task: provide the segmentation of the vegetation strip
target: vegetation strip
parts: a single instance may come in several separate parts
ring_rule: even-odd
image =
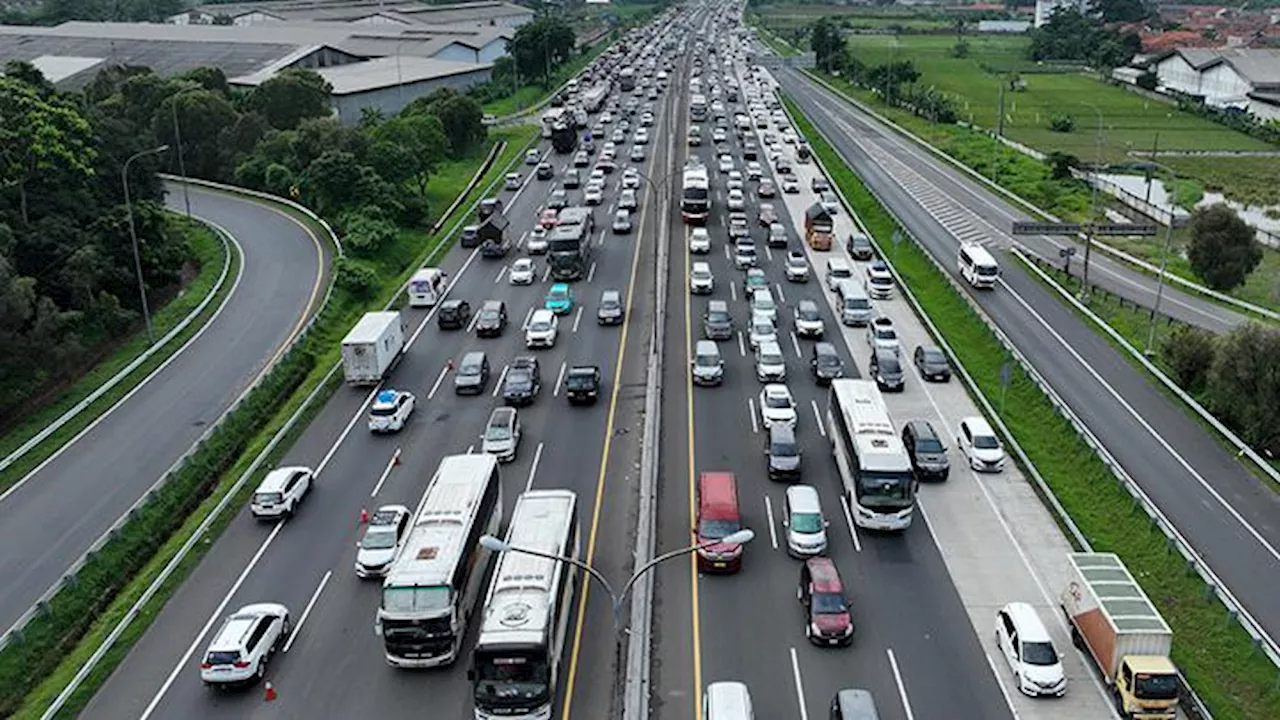
[[[118,593],[113,593],[97,608],[106,610],[88,616],[81,634],[63,641],[56,652],[49,647],[40,669],[22,663],[32,661],[27,657],[9,657],[8,648],[0,651],[0,715],[33,720],[40,717],[57,697],[211,513],[300,407],[303,413],[228,504],[239,509],[252,493],[254,481],[282,456],[341,384],[333,370],[340,360],[338,340],[367,307],[398,303],[405,283],[420,264],[443,253],[474,205],[492,191],[538,136],[536,128],[527,127],[494,134],[507,138],[507,147],[482,180],[461,207],[469,211],[457,215],[447,231],[428,237],[413,261],[394,275],[395,281],[382,284],[373,303],[358,305],[338,291],[302,344],[286,355],[263,383],[265,387],[278,372],[294,373],[280,367],[304,362],[307,373],[270,407],[259,410],[248,429],[259,428],[221,468],[210,469],[206,478],[213,491],[187,496],[197,503],[192,512],[179,512],[181,523],[175,530],[152,536],[144,566],[121,577],[129,580]],[[86,705],[204,555],[237,513],[222,513],[209,527],[202,538],[178,564],[146,605],[67,700],[55,717],[74,718]],[[311,402],[305,409],[302,404],[310,395]],[[464,179],[449,187],[465,185]]]
[[[1280,717],[1280,671],[1254,647],[1247,633],[1237,624],[1096,455],[1022,368],[1015,364],[1007,390],[1002,390],[1001,370],[1012,358],[966,299],[957,292],[913,239],[892,244],[894,230],[910,238],[789,99],[784,99],[798,126],[880,246],[894,249],[887,255],[985,395],[1005,395],[1000,416],[1095,550],[1118,553],[1141,580],[1144,588],[1175,632],[1173,656],[1180,669],[1218,719]]]
[[[0,455],[13,459],[0,473],[0,493],[13,486],[98,418],[172,356],[205,325],[225,300],[231,286],[234,249],[210,227],[171,214],[167,220],[177,231],[187,235],[192,256],[199,265],[198,275],[173,299],[152,315],[154,334],[161,339],[190,318],[188,324],[103,394],[86,405],[53,432],[20,455],[17,450],[104,386],[149,349],[146,333],[141,329],[118,349],[84,375],[54,401],[32,415],[0,439]],[[199,314],[188,318],[207,298],[212,298]]]

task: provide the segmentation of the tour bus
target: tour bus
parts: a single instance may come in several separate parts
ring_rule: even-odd
[[[854,523],[862,528],[896,531],[906,529],[911,523],[914,508],[916,485],[909,456],[895,430],[880,392],[874,381],[861,379],[832,379],[827,414],[828,432],[837,468],[850,502]]]
[[[697,122],[706,121],[708,108],[706,96],[699,93],[692,95],[690,103],[690,117],[692,121]]]
[[[439,301],[447,287],[448,275],[438,268],[422,268],[417,270],[410,280],[408,286],[409,306],[414,307],[432,307]]]
[[[999,268],[996,260],[987,249],[977,243],[967,243],[961,245],[958,252],[958,268],[961,275],[975,288],[993,288],[999,275]]]
[[[565,645],[578,576],[576,565],[544,556],[580,558],[580,537],[576,494],[568,490],[530,490],[518,496],[505,541],[512,548],[500,554],[488,592],[480,633],[473,652],[469,678],[473,684],[475,720],[539,720],[550,719],[562,661],[567,659]],[[542,555],[519,552],[526,549]]]
[[[455,662],[492,553],[478,544],[482,535],[499,533],[502,519],[502,495],[498,461],[494,455],[479,453],[444,457],[418,505],[402,551],[385,578],[374,630],[383,638],[387,663],[400,668],[423,668],[447,665]]]

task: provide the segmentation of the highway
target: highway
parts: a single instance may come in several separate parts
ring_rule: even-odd
[[[241,273],[227,278],[232,288],[221,310],[182,353],[118,407],[27,475],[0,497],[0,571],[7,579],[0,591],[0,628],[9,628],[95,541],[145,493],[250,384],[299,331],[323,299],[331,248],[287,215],[266,205],[193,186],[190,190],[192,214],[227,229],[242,251]],[[184,206],[181,188],[170,182],[165,204],[180,213]]]
[[[545,258],[536,257],[540,279],[531,286],[512,286],[506,274],[572,156],[552,154],[547,140],[537,146],[556,167],[556,181],[535,180],[528,164],[517,167],[525,178],[518,192],[503,192],[510,229],[522,242],[502,260],[484,259],[475,251],[455,246],[436,264],[450,274],[449,298],[466,299],[476,311],[486,299],[505,301],[511,323],[498,338],[479,339],[472,330],[440,330],[433,309],[405,309],[412,342],[385,386],[414,392],[419,404],[406,429],[392,436],[372,436],[364,426],[371,390],[341,387],[281,462],[316,468],[316,488],[294,519],[278,523],[256,523],[245,510],[236,517],[83,714],[87,717],[117,718],[316,717],[420,717],[425,707],[433,718],[472,718],[471,688],[465,674],[481,608],[477,606],[461,659],[448,669],[418,672],[389,668],[373,626],[382,583],[358,579],[352,572],[361,510],[395,503],[415,507],[442,456],[477,451],[488,414],[499,405],[503,370],[516,356],[535,355],[541,366],[542,389],[534,405],[519,410],[524,432],[516,460],[502,468],[506,514],[525,488],[566,488],[578,492],[585,560],[613,579],[629,570],[644,389],[644,348],[650,336],[658,200],[645,182],[639,189],[640,213],[636,230],[623,236],[610,230],[624,167],[633,166],[656,178],[665,172],[668,93],[657,100],[648,160],[628,162],[629,143],[619,143],[618,170],[608,176],[604,202],[596,208],[595,260],[586,278],[574,283],[575,309],[560,319],[559,339],[553,349],[526,351],[522,324],[551,287],[544,274]],[[241,693],[212,691],[201,686],[198,666],[212,627],[241,605],[262,601],[284,602],[293,612],[295,631],[267,673],[280,695],[276,702],[264,706],[261,687]],[[613,648],[607,599],[594,587],[585,614],[576,612],[560,677],[559,717],[601,718],[607,713]],[[470,350],[485,350],[493,370],[487,389],[478,397],[455,396],[449,365]],[[566,366],[598,364],[604,380],[598,404],[571,408],[561,385]],[[629,313],[621,326],[598,326],[595,313],[601,293],[608,289],[622,290]],[[583,189],[568,191],[570,205],[582,203]]]
[[[1081,657],[1074,654],[1046,586],[1054,593],[1068,546],[1016,468],[988,481],[965,471],[957,453],[951,452],[952,481],[924,488],[915,526],[896,536],[853,528],[821,418],[827,406],[826,389],[815,385],[806,367],[812,341],[794,337],[791,313],[800,299],[815,299],[849,377],[859,377],[868,360],[862,329],[840,326],[822,280],[826,257],[848,257],[838,246],[830,252],[805,251],[812,269],[809,283],[789,283],[784,272],[785,251],[758,244],[763,269],[779,303],[778,335],[788,363],[787,384],[796,400],[804,482],[818,488],[827,520],[828,555],[835,560],[852,599],[857,634],[850,649],[817,648],[805,640],[803,615],[795,599],[800,563],[787,555],[782,519],[785,484],[769,481],[762,453],[765,441],[757,397],[762,385],[755,377],[752,354],[743,336],[750,315],[739,271],[728,258],[726,175],[717,168],[716,154],[728,152],[743,171],[741,139],[733,132],[726,142],[685,148],[712,170],[711,254],[695,255],[673,244],[668,305],[674,313],[666,329],[659,553],[689,544],[699,473],[730,470],[737,480],[744,525],[756,531],[739,573],[726,576],[700,574],[694,561],[661,570],[655,607],[654,702],[657,716],[666,720],[696,717],[702,689],[717,680],[740,680],[750,688],[757,718],[825,718],[830,700],[842,687],[870,688],[883,718],[1052,718],[1109,717],[1108,701],[1097,691]],[[1037,701],[1019,696],[989,639],[995,610],[1012,599],[1032,602],[1054,631],[1072,686],[1063,700]],[[895,422],[924,417],[944,435],[962,415],[978,413],[957,382],[928,391],[912,372],[905,394],[887,397]],[[737,330],[734,339],[718,342],[725,364],[724,383],[714,388],[694,387],[688,370],[693,342],[703,338],[701,317],[710,299],[728,300]],[[802,192],[770,199],[792,236],[791,248],[803,247],[801,212],[816,199],[807,186],[814,165],[797,165]],[[877,301],[877,312],[892,314],[905,338],[927,343],[927,336],[903,301]],[[689,295],[689,267],[700,260],[710,263],[717,284],[711,296]],[[753,224],[761,202],[748,181],[746,213]],[[687,227],[672,215],[673,243],[687,236]],[[1018,516],[1021,527],[1011,530],[1002,517]],[[677,135],[683,138],[689,121],[683,113]],[[744,106],[728,104],[731,114]]]
[[[1215,439],[1050,292],[1027,274],[1013,257],[1000,252],[1003,279],[997,291],[972,295],[982,309],[1005,333],[1195,548],[1247,609],[1275,637],[1280,636],[1280,602],[1269,580],[1280,568],[1280,528],[1275,521],[1280,509],[1276,494],[1248,472]],[[921,151],[911,147],[850,105],[794,70],[782,69],[777,76],[787,92],[844,158],[888,205],[912,235],[946,267],[953,268],[958,239],[955,217],[940,212],[935,198],[951,197],[948,207],[965,218],[1018,215],[999,200]],[[1198,299],[1176,296],[1180,299],[1163,307],[1184,319],[1208,326],[1208,316],[1224,312],[1217,308],[1206,310]],[[904,173],[886,168],[908,163],[915,181],[903,182]],[[1100,282],[1106,282],[1107,272],[1095,273]]]

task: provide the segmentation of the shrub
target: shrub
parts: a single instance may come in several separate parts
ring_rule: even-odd
[[[1198,394],[1204,389],[1209,370],[1215,358],[1216,340],[1212,333],[1203,329],[1186,325],[1179,325],[1174,331],[1165,337],[1161,346],[1162,356],[1174,379],[1183,389],[1193,394]]]
[[[351,258],[344,256],[337,260],[334,267],[336,284],[358,298],[365,299],[370,298],[377,285],[377,277],[375,272],[366,266]]]
[[[1053,132],[1068,133],[1074,132],[1075,127],[1075,120],[1073,116],[1064,114],[1055,114],[1050,118],[1049,127]]]

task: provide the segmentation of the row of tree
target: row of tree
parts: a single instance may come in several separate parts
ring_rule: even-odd
[[[1082,14],[1074,9],[1061,8],[1054,12],[1047,23],[1031,32],[1027,53],[1030,60],[1041,61],[1046,60],[1080,62],[1096,68],[1112,68],[1127,64],[1141,49],[1141,38],[1135,33],[1123,33],[1110,27],[1099,16]]]

